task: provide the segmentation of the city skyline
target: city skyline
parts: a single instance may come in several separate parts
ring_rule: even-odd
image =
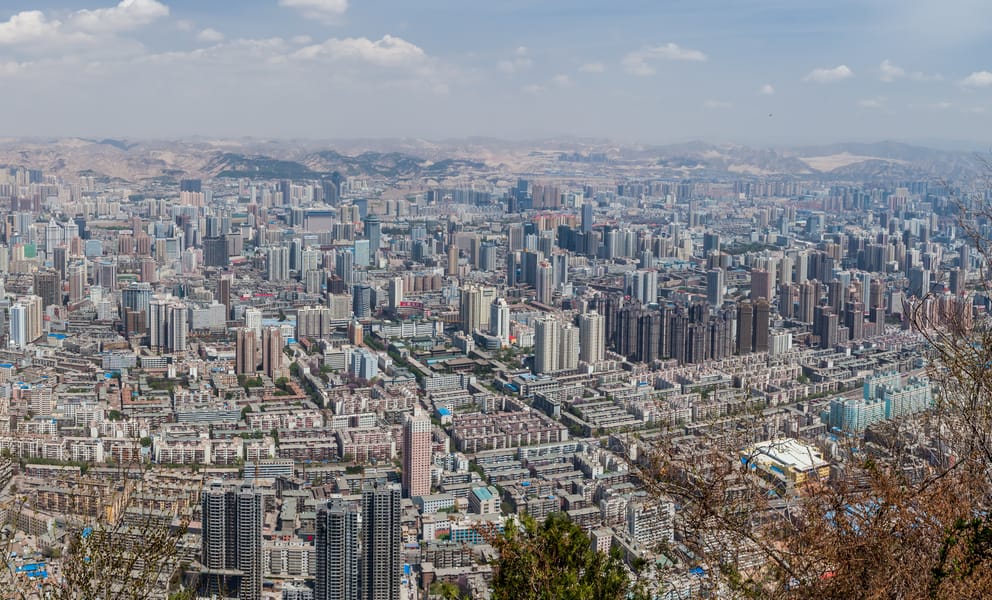
[[[221,137],[255,136],[284,138],[415,137],[438,139],[477,136],[524,139],[573,135],[658,143],[700,138],[751,143],[783,143],[881,139],[980,141],[992,128],[986,108],[992,88],[987,36],[992,7],[966,0],[931,7],[926,2],[756,3],[730,8],[713,1],[678,8],[634,1],[618,6],[595,2],[505,3],[467,7],[451,2],[368,4],[334,0],[274,0],[241,3],[236,15],[223,2],[58,0],[6,7],[0,14],[0,79],[13,88],[33,92],[5,95],[0,108],[21,116],[7,133],[20,136]]]

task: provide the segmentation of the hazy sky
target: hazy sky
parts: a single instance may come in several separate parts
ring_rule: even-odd
[[[0,135],[174,137],[191,135],[331,138],[340,137],[421,137],[433,139],[479,135],[516,139],[563,135],[608,137],[626,141],[665,142],[694,138],[761,143],[894,139],[992,141],[992,0],[495,0],[120,0],[3,0],[0,4]]]

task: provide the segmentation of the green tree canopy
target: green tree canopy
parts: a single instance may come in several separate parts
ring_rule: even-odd
[[[627,598],[632,591],[632,582],[618,555],[601,553],[593,549],[589,537],[563,513],[552,513],[542,525],[528,515],[522,515],[519,525],[514,521],[508,522],[503,534],[495,537],[494,542],[501,555],[493,582],[493,600],[619,600]]]

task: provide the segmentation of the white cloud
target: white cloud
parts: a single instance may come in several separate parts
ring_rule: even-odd
[[[363,62],[388,67],[399,67],[416,65],[425,61],[427,56],[423,49],[401,38],[386,34],[378,41],[373,41],[367,38],[331,38],[322,43],[303,47],[292,54],[292,58],[308,60],[324,59]]]
[[[177,20],[175,23],[176,28],[182,31],[189,32],[194,30],[195,25],[192,21],[188,20]]]
[[[534,95],[540,94],[546,91],[546,88],[543,86],[535,84],[530,84],[522,87],[521,90],[522,92],[527,94]]]
[[[593,62],[581,65],[578,70],[585,73],[603,73],[606,69],[605,65],[601,62]]]
[[[25,11],[12,15],[6,22],[0,22],[0,44],[7,45],[16,45],[35,42],[45,39],[51,39],[59,33],[61,22],[57,20],[48,20],[42,11]]]
[[[320,20],[326,22],[333,22],[340,18],[347,10],[348,6],[348,0],[279,0],[279,5],[285,7],[300,11],[305,17]]]
[[[913,81],[922,82],[940,81],[942,78],[940,74],[929,74],[918,71],[908,72],[904,69],[894,64],[890,60],[886,59],[879,65],[880,80],[884,82],[889,83],[902,78],[907,78]]]
[[[225,38],[223,33],[212,28],[205,28],[197,34],[197,39],[200,41],[210,43],[216,43],[224,40]]]
[[[5,62],[0,62],[0,76],[6,76],[15,75],[20,73],[28,66],[24,63],[20,63],[15,61],[9,61]]]
[[[511,75],[517,72],[529,69],[533,66],[533,61],[528,55],[528,48],[524,46],[516,47],[512,58],[501,60],[497,63],[497,69],[504,73]]]
[[[972,73],[959,82],[961,86],[975,88],[983,88],[992,86],[992,72],[984,70],[982,71],[977,71]]]
[[[713,100],[707,100],[703,102],[703,107],[709,109],[723,109],[732,108],[733,104],[727,101]]]
[[[934,110],[946,110],[952,108],[952,103],[945,101],[939,101],[928,106]]]
[[[564,74],[558,74],[553,77],[551,81],[555,85],[561,87],[565,87],[571,85],[571,80],[568,75]]]
[[[760,89],[759,93],[763,95],[774,95],[775,91],[774,87],[770,84],[765,83]]]
[[[290,40],[293,44],[300,45],[306,45],[311,44],[313,40],[310,36],[306,35],[298,35],[291,38]]]
[[[699,50],[685,49],[673,43],[669,43],[662,46],[648,47],[629,53],[623,57],[622,62],[626,71],[631,74],[639,76],[647,76],[655,74],[656,70],[651,63],[659,61],[694,61],[701,62],[707,60],[707,56]]]
[[[818,68],[814,69],[804,76],[803,81],[819,83],[831,83],[850,78],[854,75],[853,71],[844,64],[831,68]]]
[[[904,77],[906,73],[904,69],[893,64],[887,58],[880,63],[879,69],[881,74],[880,77],[881,81],[886,82],[891,82],[899,78]]]
[[[116,6],[90,10],[80,10],[72,14],[66,23],[74,29],[91,33],[108,33],[133,30],[151,23],[160,18],[168,16],[170,12],[169,7],[156,0],[121,0]]]
[[[861,107],[865,108],[881,110],[886,108],[886,99],[883,97],[875,97],[873,98],[861,99],[858,103]]]

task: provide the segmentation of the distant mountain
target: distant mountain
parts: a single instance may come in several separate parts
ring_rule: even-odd
[[[436,141],[417,139],[320,141],[310,140],[222,139],[159,140],[97,139],[5,139],[0,139],[0,166],[40,168],[49,173],[70,177],[84,173],[106,180],[171,183],[183,177],[228,177],[264,179],[320,179],[335,173],[345,176],[363,176],[416,181],[438,181],[466,175],[479,176],[495,181],[521,174],[535,178],[550,174],[618,172],[631,177],[707,178],[721,180],[748,178],[794,178],[833,181],[891,181],[928,180],[969,181],[987,172],[978,153],[937,149],[894,142],[850,143],[782,148],[766,148],[698,141],[667,145],[620,144],[606,140],[566,138],[525,142],[476,138]]]

